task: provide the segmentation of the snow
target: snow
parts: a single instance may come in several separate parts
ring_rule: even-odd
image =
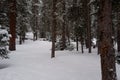
[[[8,32],[6,30],[2,29],[0,29],[0,34],[8,34]]]
[[[29,39],[33,39],[33,32],[27,32],[26,34],[26,38]]]
[[[17,50],[12,52],[9,54],[10,58],[11,59],[8,59],[0,60],[0,80],[101,80],[101,76],[100,61],[99,55],[97,55],[96,49],[94,49],[92,54],[88,54],[87,51],[88,50],[85,50],[85,54],[80,53],[82,52],[70,51],[56,51],[56,58],[51,59],[50,55],[51,51],[51,42],[46,41],[42,41],[38,40],[38,41],[27,40],[24,45],[17,45]],[[117,65],[117,71],[120,71],[120,66],[120,65]],[[120,72],[118,74],[119,79],[117,80],[120,80]]]

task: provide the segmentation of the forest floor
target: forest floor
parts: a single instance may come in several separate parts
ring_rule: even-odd
[[[101,80],[101,76],[100,61],[99,55],[97,55],[97,51],[95,48],[92,52],[94,53],[89,54],[85,48],[85,52],[83,55],[80,50],[78,52],[74,50],[75,51],[56,51],[56,57],[52,59],[51,59],[50,55],[51,51],[51,42],[46,41],[42,41],[38,40],[38,41],[27,40],[23,45],[17,45],[17,50],[12,52],[10,54],[9,53],[10,59],[6,59],[0,60],[0,80]],[[117,74],[118,80],[120,80],[120,65],[116,64],[117,66]]]

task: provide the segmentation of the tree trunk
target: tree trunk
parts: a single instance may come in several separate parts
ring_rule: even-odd
[[[15,43],[16,39],[15,41],[16,37],[16,0],[9,0],[9,17],[10,31],[11,36],[10,39],[9,46],[9,50],[13,51],[16,50],[16,41]]]
[[[76,37],[76,49],[78,52],[79,48],[79,41],[77,35]]]
[[[55,15],[56,9],[56,4],[57,0],[53,0],[53,5],[52,18],[53,16],[52,25],[52,45],[51,58],[54,58],[55,56],[55,46],[56,34],[56,26],[57,22],[56,21],[56,13]]]
[[[21,46],[22,42],[22,36],[20,31],[19,39],[19,43]]]
[[[66,35],[68,43],[70,44],[70,34],[69,25],[70,25],[69,21],[66,25]]]
[[[112,37],[112,9],[111,0],[100,0],[100,10],[98,18],[100,21],[99,25],[100,23],[100,48],[101,64],[102,80],[117,80],[116,76],[116,72],[115,59],[115,54],[113,46]]]
[[[84,4],[85,6],[85,10],[86,16],[85,14],[86,20],[86,28],[87,26],[86,31],[86,35],[87,39],[86,42],[88,43],[86,43],[88,50],[89,53],[91,53],[91,26],[90,22],[91,24],[90,20],[91,22],[90,17],[90,9],[88,4],[90,0],[85,0]]]
[[[73,7],[77,6],[77,0],[73,0]]]
[[[83,37],[81,35],[81,52],[84,53],[83,45],[84,45]]]
[[[90,7],[89,9],[90,6],[88,4],[90,0],[81,0],[81,2],[83,5],[84,10],[83,11],[83,16],[85,20],[85,25],[86,29],[85,36],[85,41],[86,49],[87,47],[89,51],[87,52],[91,53],[91,25],[90,12]]]
[[[90,9],[88,4],[90,0],[87,0],[87,26],[88,30],[87,28],[88,32],[87,34],[88,36],[88,45],[89,51],[87,52],[91,53],[91,26],[90,13]]]
[[[34,20],[34,26],[33,24],[34,29],[34,35],[33,39],[34,41],[38,39],[38,31],[39,27],[38,23],[38,19],[39,11],[38,13],[39,6],[35,4],[38,4],[38,0],[33,0],[32,7],[33,5],[33,14],[34,18],[33,16]]]
[[[66,23],[65,14],[65,7],[66,3],[65,5],[65,0],[63,0],[63,18],[64,22],[63,20],[62,31],[62,49],[63,51],[66,47],[66,26],[65,21]]]
[[[20,45],[24,42],[25,38],[25,30],[23,28],[25,27],[20,26],[20,30],[19,39],[19,43]]]
[[[65,24],[63,24],[62,29],[62,49],[63,51],[66,47],[66,40],[65,31],[66,33],[65,28]]]
[[[117,27],[117,46],[118,44],[117,48],[119,55],[120,53],[120,13],[118,11],[117,13],[118,22]]]
[[[100,52],[100,28],[101,24],[100,23],[100,19],[98,19],[97,23],[98,21],[97,33],[97,41],[98,53],[97,53],[99,56]],[[99,16],[99,15],[98,14],[98,16]]]

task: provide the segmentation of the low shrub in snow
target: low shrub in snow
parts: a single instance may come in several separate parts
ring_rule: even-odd
[[[72,43],[66,42],[66,46],[64,50],[70,50],[70,51],[74,50],[74,45]],[[63,50],[62,47],[62,42],[60,41],[58,42],[56,42],[55,46],[55,50]]]
[[[7,48],[9,37],[7,30],[3,29],[0,29],[0,57],[3,58],[8,58],[8,52]]]

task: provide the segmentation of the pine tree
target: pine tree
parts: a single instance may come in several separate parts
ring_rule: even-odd
[[[16,37],[16,0],[9,0],[9,22],[10,26],[9,24],[10,28],[10,34],[11,34],[9,46],[9,50],[13,51],[16,50],[16,41],[15,43],[16,39],[15,41]]]
[[[39,27],[38,23],[38,19],[39,11],[38,13],[39,5],[38,6],[39,1],[37,0],[32,0],[32,6],[33,18],[33,36],[34,34],[33,40],[37,40],[38,38],[38,31]]]
[[[100,6],[98,18],[99,19],[100,29],[99,27],[100,31],[100,48],[101,64],[102,76],[102,80],[117,80],[116,75],[115,59],[115,54],[113,46],[112,35],[112,17],[111,19],[112,15],[112,9],[111,0],[100,0]]]
[[[17,27],[16,34],[19,35],[19,44],[22,44],[25,40],[25,36],[27,29],[27,27],[29,23],[28,19],[29,21],[29,19],[27,15],[29,15],[28,4],[29,3],[25,0],[17,0],[17,23],[16,27],[17,25],[16,29]],[[31,17],[30,15],[29,17]],[[30,27],[30,26],[29,25],[29,27]]]
[[[57,26],[56,17],[56,6],[57,0],[53,0],[53,5],[52,16],[53,20],[52,21],[52,47],[51,58],[54,58],[55,56],[55,47],[56,35],[56,24]]]
[[[83,7],[84,11],[83,9],[84,13],[83,13],[85,21],[86,33],[86,48],[88,48],[90,50],[87,52],[91,53],[91,25],[90,12],[90,5],[87,4],[91,1],[89,0],[82,0]]]
[[[117,16],[118,18],[117,31],[117,42],[118,48],[117,46],[118,50],[117,48],[119,55],[120,53],[120,12],[116,13],[119,15]]]
[[[1,24],[3,28],[3,26],[8,28],[9,23],[8,22],[8,13],[7,15],[8,11],[8,1],[6,0],[0,0],[0,26]]]
[[[86,2],[87,5],[87,9],[86,7],[87,13],[87,31],[88,43],[89,53],[91,53],[91,24],[90,13],[90,9],[88,4],[90,1],[91,0],[87,0],[87,4]]]
[[[9,35],[8,36],[8,31],[6,29],[2,29],[2,26],[0,24],[0,58],[8,58],[8,51],[6,46],[8,45]]]
[[[63,4],[62,2],[63,6],[63,13],[62,14],[63,18],[63,22],[61,23],[63,23],[62,28],[62,49],[63,51],[66,47],[66,19],[65,14],[66,10],[65,12],[66,8],[66,4],[65,0],[63,0]]]
[[[40,37],[43,38],[47,37],[47,40],[51,41],[51,30],[50,32],[51,27],[49,27],[53,24],[51,24],[52,18],[51,13],[52,15],[52,0],[42,0],[43,6],[42,4],[41,15],[43,15],[39,18],[41,18],[41,21],[40,26],[41,24],[40,29]]]

